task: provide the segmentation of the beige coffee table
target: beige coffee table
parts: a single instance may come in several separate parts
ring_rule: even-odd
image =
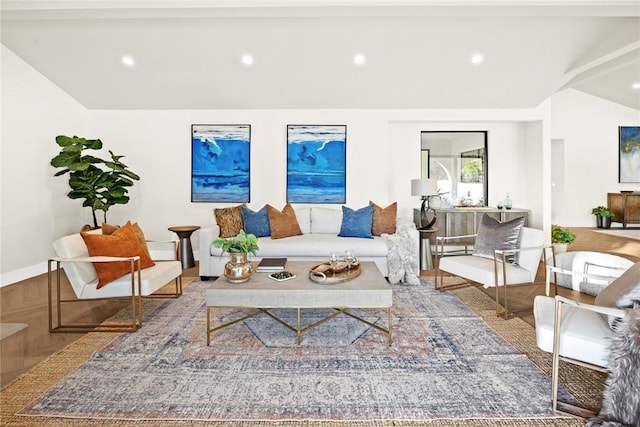
[[[212,333],[216,331],[255,316],[262,313],[266,314],[284,326],[297,334],[297,342],[300,343],[302,334],[340,314],[347,315],[387,334],[389,346],[392,342],[392,288],[373,262],[361,262],[361,275],[352,280],[336,284],[321,284],[310,280],[307,273],[319,262],[300,262],[288,261],[287,270],[295,274],[296,278],[283,282],[278,282],[269,278],[267,273],[254,273],[248,282],[237,284],[228,283],[224,277],[218,278],[206,291],[207,329],[207,345],[210,344]],[[211,326],[211,311],[216,308],[256,308],[255,312],[230,322],[213,327]],[[388,328],[383,328],[349,312],[353,308],[371,308],[388,310]],[[308,326],[300,328],[301,309],[316,309],[318,308],[333,308],[335,312],[323,319]],[[278,308],[297,308],[297,324],[293,327],[269,311]]]

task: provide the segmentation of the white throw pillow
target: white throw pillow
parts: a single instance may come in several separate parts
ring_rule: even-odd
[[[311,210],[311,233],[333,234],[337,235],[340,231],[342,222],[342,210],[317,207],[313,207]]]
[[[309,234],[311,231],[311,208],[294,208],[294,210],[298,223],[303,234]]]

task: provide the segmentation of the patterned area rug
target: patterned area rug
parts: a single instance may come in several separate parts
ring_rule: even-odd
[[[483,419],[534,419],[555,418],[549,403],[550,379],[524,355],[519,353],[451,293],[433,291],[431,281],[415,287],[394,286],[394,344],[388,347],[384,333],[340,315],[303,336],[301,345],[296,345],[294,334],[263,314],[222,330],[212,336],[211,346],[206,346],[204,292],[208,283],[199,281],[187,287],[181,298],[167,302],[147,316],[144,327],[134,334],[122,334],[17,414],[25,416],[142,420],[226,420],[409,421]],[[246,312],[237,310],[215,310],[216,319],[225,321],[242,316]],[[386,313],[373,310],[359,313],[370,321],[378,321],[386,327]],[[303,323],[313,323],[319,312],[303,310]],[[280,315],[286,317],[295,315],[281,310]]]

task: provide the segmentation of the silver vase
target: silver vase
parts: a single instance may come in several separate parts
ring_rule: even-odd
[[[247,258],[247,253],[229,253],[230,260],[225,264],[224,275],[227,280],[232,283],[242,283],[248,281],[253,273],[253,268],[251,262]]]

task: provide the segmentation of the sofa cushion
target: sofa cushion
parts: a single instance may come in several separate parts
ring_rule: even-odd
[[[370,205],[357,210],[354,210],[345,206],[342,206],[342,222],[339,237],[346,237],[372,238],[373,206]]]
[[[382,234],[394,234],[396,231],[397,203],[396,201],[385,208],[383,208],[370,201],[369,203],[373,208],[373,217],[372,234],[378,236]]]
[[[267,205],[267,209],[268,213],[272,239],[278,239],[302,234],[295,212],[291,205],[287,203],[281,212],[279,210],[270,205]]]
[[[319,207],[315,207],[311,209],[311,233],[333,234],[336,235],[340,232],[343,214],[341,209],[331,209]]]
[[[294,209],[298,223],[303,234],[311,233],[311,208],[294,208]]]
[[[502,223],[484,213],[480,224],[475,242],[473,255],[493,259],[495,250],[503,250],[516,249],[520,248],[521,238],[521,232],[524,225],[525,218],[521,217]],[[506,254],[507,263],[517,264],[518,258],[517,254]]]
[[[87,247],[88,252],[90,256],[101,256],[124,257],[140,256],[140,268],[146,268],[155,265],[140,243],[130,223],[120,228],[110,235],[94,234],[82,232],[81,235]],[[130,264],[127,260],[120,262],[94,262],[94,267],[97,273],[98,279],[97,290],[114,280],[125,275],[130,272]]]
[[[270,236],[271,232],[268,214],[266,205],[256,212],[244,206],[241,208],[244,232],[248,234],[253,234],[257,237],[261,237]]]
[[[241,209],[244,205],[238,205],[238,206],[226,208],[220,208],[214,209],[214,213],[216,222],[220,229],[219,236],[223,238],[234,237],[243,229],[243,222]]]
[[[258,239],[259,250],[257,255],[260,257],[280,257],[285,256],[291,260],[297,258],[316,259],[328,261],[331,252],[336,252],[343,254],[346,249],[350,249],[354,251],[355,256],[362,260],[373,257],[385,257],[388,253],[388,247],[382,238],[378,237],[367,239],[348,237],[339,237],[334,234],[317,234],[305,234],[291,237],[284,239],[271,239],[267,237]]]

